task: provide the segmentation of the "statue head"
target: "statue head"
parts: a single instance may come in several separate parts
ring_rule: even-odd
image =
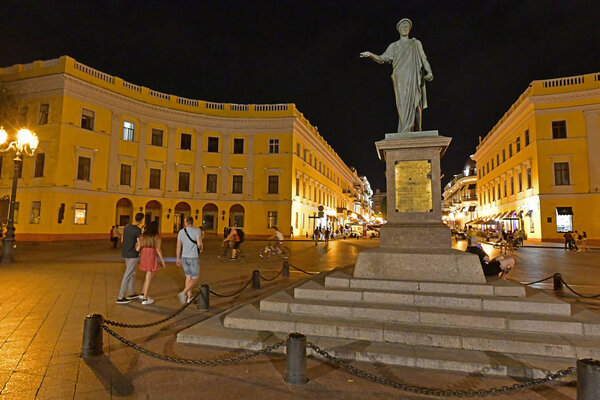
[[[399,33],[403,36],[408,36],[409,33],[412,27],[412,22],[411,20],[407,18],[403,18],[398,22],[396,27]]]

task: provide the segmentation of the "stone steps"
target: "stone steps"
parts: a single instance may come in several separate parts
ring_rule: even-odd
[[[455,309],[535,314],[568,316],[572,314],[571,305],[534,289],[525,288],[526,297],[489,296],[485,295],[400,291],[353,288],[327,287],[314,280],[294,289],[294,298],[324,301],[350,301],[358,303],[372,303]]]
[[[502,331],[525,332],[543,332],[561,334],[596,336],[600,336],[600,315],[587,310],[580,310],[572,316],[568,317],[559,315],[550,316],[546,315],[475,310],[449,310],[445,308],[425,307],[410,305],[398,305],[344,301],[324,301],[309,299],[298,299],[285,292],[281,292],[260,301],[260,311],[288,314],[313,315],[319,317],[332,317],[394,322],[419,323],[438,326],[482,328]]]
[[[307,340],[326,350],[337,357],[350,360],[420,368],[448,370],[469,373],[527,378],[540,378],[551,372],[574,365],[575,360],[570,358],[546,357],[513,354],[509,355],[475,350],[459,350],[436,347],[379,342],[359,341],[352,339],[328,338],[308,335]],[[228,349],[258,350],[286,338],[287,333],[271,332],[256,330],[226,329],[223,324],[226,313],[211,317],[177,334],[177,342]],[[277,353],[283,353],[286,349],[278,348]],[[312,351],[307,349],[308,356],[312,355]]]
[[[366,341],[382,343],[386,342],[407,345],[428,346],[455,349],[486,351],[514,354],[521,354],[552,357],[575,358],[600,358],[600,338],[587,337],[580,335],[563,335],[544,333],[502,332],[486,329],[429,326],[418,323],[380,322],[329,317],[320,317],[313,315],[295,315],[260,311],[255,305],[247,305],[227,315],[222,323],[225,328],[286,333],[297,332],[313,336]]]

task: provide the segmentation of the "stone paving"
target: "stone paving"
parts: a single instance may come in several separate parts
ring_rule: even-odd
[[[99,313],[112,320],[140,323],[159,319],[180,307],[175,295],[183,283],[183,273],[174,264],[174,241],[166,240],[162,249],[169,262],[166,270],[158,273],[151,287],[151,295],[157,302],[149,307],[140,304],[116,305],[115,301],[124,267],[117,250],[110,249],[107,241],[85,241],[73,243],[19,243],[16,252],[17,264],[0,266],[0,399],[189,399],[193,398],[288,399],[320,398],[339,399],[412,399],[423,398],[362,380],[316,359],[308,359],[309,383],[300,387],[284,384],[285,359],[277,356],[262,356],[239,364],[211,368],[187,367],[169,364],[139,354],[104,334],[104,356],[84,360],[79,357],[84,316],[90,313]],[[175,343],[176,333],[210,316],[269,292],[277,290],[306,275],[294,271],[289,280],[280,279],[267,283],[259,290],[249,288],[233,299],[211,298],[211,310],[203,313],[191,306],[171,322],[152,328],[136,329],[115,328],[119,333],[135,342],[159,353],[188,358],[221,358],[231,356],[232,352]],[[510,278],[523,282],[529,282],[558,272],[577,289],[587,294],[600,293],[600,252],[578,253],[546,248],[523,248],[517,252],[518,266]],[[248,258],[246,263],[230,262],[221,263],[217,259],[220,249],[216,240],[207,240],[206,251],[201,257],[201,281],[222,292],[232,292],[248,279],[253,269],[259,269],[266,275],[277,273],[282,264],[280,259],[260,260],[256,255],[263,242],[247,241],[245,247]],[[293,264],[314,272],[353,264],[359,250],[378,245],[377,239],[349,239],[332,241],[328,248],[308,241],[289,241]],[[408,384],[457,389],[470,389],[514,384],[516,380],[378,365],[355,363],[373,373]],[[575,399],[575,391],[572,378],[558,384],[542,387],[499,398],[526,399]],[[600,302],[595,300],[579,300],[565,292],[564,299],[597,309]],[[551,281],[536,287],[551,290]],[[138,271],[137,288],[141,286],[143,276]],[[456,248],[464,248],[464,242],[459,242]]]

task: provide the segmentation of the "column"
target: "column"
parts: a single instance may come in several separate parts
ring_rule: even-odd
[[[109,143],[109,157],[108,164],[107,187],[107,191],[112,192],[116,192],[119,184],[118,180],[120,175],[120,168],[118,156],[119,144],[121,136],[121,115],[113,111],[111,123],[111,133]]]
[[[140,120],[138,130],[138,150],[136,166],[135,187],[135,194],[139,194],[142,195],[146,193],[148,185],[148,183],[146,180],[146,161],[147,131],[147,122]]]
[[[176,171],[175,164],[175,156],[177,133],[177,127],[173,126],[168,126],[167,153],[167,157],[165,169],[165,188],[164,192],[166,197],[172,197],[177,190],[174,184]]]
[[[589,174],[589,182],[590,186],[589,190],[591,193],[600,192],[600,158],[596,152],[600,147],[600,110],[591,110],[589,111],[584,111],[584,115],[586,120],[587,146],[588,152]]]

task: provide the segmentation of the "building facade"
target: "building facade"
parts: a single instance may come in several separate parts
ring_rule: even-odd
[[[478,175],[479,223],[496,223],[508,229],[523,228],[531,240],[560,241],[566,231],[586,231],[592,242],[598,243],[600,238],[600,125],[600,73],[584,75],[532,82],[504,116],[479,144],[473,157],[477,164]]]
[[[354,211],[368,216],[369,209],[355,203],[358,191],[355,185],[354,171],[346,165],[319,133],[293,104],[248,105],[216,103],[184,98],[155,91],[91,68],[68,57],[0,68],[0,80],[17,98],[22,125],[38,134],[41,143],[35,155],[24,160],[21,178],[18,182],[18,206],[15,217],[17,240],[46,240],[107,238],[111,225],[126,225],[138,211],[145,214],[146,222],[157,221],[163,234],[168,235],[179,230],[186,216],[193,216],[207,233],[221,234],[225,226],[241,226],[248,235],[270,235],[270,227],[277,225],[285,235],[292,230],[297,236],[311,231],[314,224],[334,227],[346,223],[347,214]],[[0,213],[6,215],[12,178],[12,156],[4,152],[0,165]]]
[[[477,215],[477,175],[475,162],[472,160],[468,160],[462,172],[454,177],[444,188],[443,195],[443,213],[444,221],[450,226],[462,229],[467,225],[475,220]]]

